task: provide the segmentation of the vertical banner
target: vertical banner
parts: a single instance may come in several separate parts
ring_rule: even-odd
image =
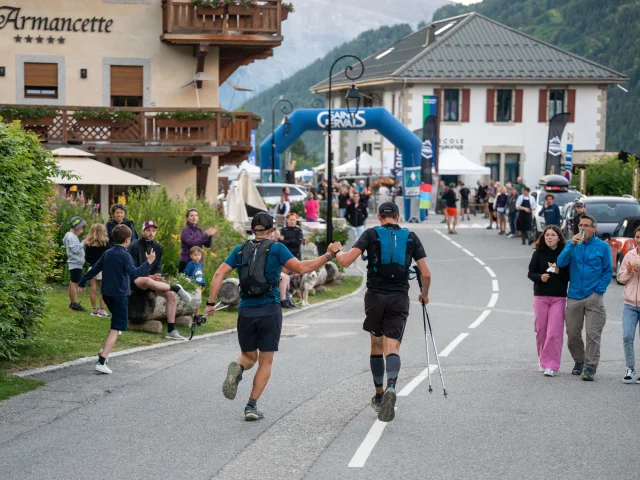
[[[570,131],[567,135],[566,155],[564,165],[564,171],[563,176],[571,183],[572,173],[572,158],[573,146],[574,134]]]
[[[420,187],[421,167],[408,167],[404,169],[404,197],[418,197],[420,194]]]
[[[355,175],[358,176],[359,174],[359,165],[361,153],[361,148],[362,147],[358,146],[356,148],[356,158],[355,156],[356,164]]]
[[[561,141],[564,129],[569,119],[570,115],[569,113],[560,113],[562,114],[557,114],[549,121],[549,129],[547,149],[547,157],[546,161],[545,174],[554,173],[559,174],[561,171],[561,158],[562,156]]]
[[[438,142],[437,122],[438,102],[438,96],[434,95],[425,95],[423,98],[423,119],[422,140],[423,144],[422,153],[422,182],[432,184],[432,170],[437,158]]]
[[[400,148],[395,148],[394,153],[394,162],[392,172],[396,182],[402,182],[402,172],[403,168],[402,155]]]
[[[256,137],[257,131],[252,129],[250,137],[250,142],[252,150],[251,151],[248,156],[248,162],[253,165],[256,165],[256,160],[257,156],[256,151]]]

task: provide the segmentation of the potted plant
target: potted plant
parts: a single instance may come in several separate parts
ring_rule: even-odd
[[[257,0],[226,0],[227,6],[227,11],[229,15],[251,16],[255,13],[257,5]]]
[[[328,243],[326,237],[326,230],[315,230],[312,234],[309,240],[315,244],[318,251],[318,255],[322,255],[327,252]],[[343,245],[347,243],[349,239],[349,228],[344,228],[340,229],[335,227],[333,230],[333,242],[341,242]]]
[[[226,5],[225,0],[191,0],[191,3],[196,6],[197,13],[198,15],[217,16],[221,16],[225,15],[225,7]]]
[[[197,110],[179,110],[171,112],[161,112],[156,115],[156,126],[160,128],[175,128],[179,127],[188,128],[202,128],[211,126],[215,117],[215,113],[213,112]]]
[[[135,114],[132,112],[124,110],[114,110],[103,108],[91,108],[76,110],[72,115],[72,116],[80,127],[100,127],[125,128],[131,125],[130,120],[134,118]]]
[[[281,18],[283,21],[287,19],[289,14],[294,12],[294,7],[292,3],[282,3],[281,6],[282,7],[281,14]]]
[[[0,116],[6,121],[20,120],[23,126],[52,126],[54,122],[54,118],[61,113],[56,109],[51,107],[41,106],[4,106],[0,108]]]
[[[252,114],[251,119],[251,128],[254,130],[258,129],[260,123],[262,123],[263,119],[259,115],[255,114]]]
[[[221,128],[227,128],[229,127],[231,122],[235,121],[235,117],[231,112],[223,111],[221,114]]]

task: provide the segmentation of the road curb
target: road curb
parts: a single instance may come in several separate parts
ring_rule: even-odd
[[[55,365],[36,368],[15,373],[14,375],[22,378],[51,372],[78,365],[96,362],[96,355],[89,357],[85,357]],[[305,307],[289,311],[283,313],[284,318],[339,301],[355,296],[362,292],[366,286],[365,277],[362,275],[361,285],[353,292],[344,296],[334,299],[327,300]],[[168,348],[172,346],[185,344],[185,342],[167,341],[169,342],[160,343],[147,346],[133,348],[112,353],[109,358],[117,357],[164,348]],[[236,328],[196,336],[188,343],[198,340],[203,340],[219,336],[228,335],[236,332]]]

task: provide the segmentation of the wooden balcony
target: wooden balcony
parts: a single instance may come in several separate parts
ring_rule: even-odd
[[[251,150],[251,129],[257,127],[250,112],[231,112],[232,120],[219,109],[124,108],[101,108],[101,110],[114,113],[127,112],[127,119],[120,122],[108,120],[79,119],[79,111],[86,111],[88,107],[55,106],[56,115],[50,117],[21,120],[23,128],[35,132],[43,143],[69,145],[100,155],[141,156],[220,156],[220,164],[242,162]],[[179,111],[204,111],[214,113],[214,119],[180,121],[175,119],[158,118],[158,114]],[[0,105],[0,108],[5,107],[32,108],[25,105]],[[7,118],[2,120],[8,122],[12,120]]]
[[[273,55],[273,49],[281,45],[283,38],[281,34],[281,24],[286,18],[289,12],[283,8],[281,0],[262,0],[257,2],[257,6],[247,8],[231,5],[215,8],[208,8],[194,5],[188,0],[163,0],[163,33],[160,40],[171,45],[190,45],[194,47],[194,53],[198,58],[197,72],[204,71],[204,58],[207,54],[209,46],[218,46],[220,51],[220,85],[240,66],[247,65],[258,59],[264,59]]]

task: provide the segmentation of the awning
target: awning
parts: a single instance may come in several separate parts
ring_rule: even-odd
[[[218,177],[229,178],[235,180],[239,175],[242,170],[246,170],[249,174],[252,179],[256,180],[260,178],[260,167],[252,164],[245,160],[239,165],[233,164],[229,164],[225,165],[218,170]]]
[[[440,175],[488,175],[491,173],[491,169],[477,164],[466,158],[456,149],[446,149],[440,151],[438,170]]]
[[[359,164],[359,173],[363,175],[367,174],[371,170],[378,175],[382,167],[381,161],[373,157],[365,151],[361,153]],[[356,160],[355,158],[339,166],[334,169],[337,174],[356,174]]]

